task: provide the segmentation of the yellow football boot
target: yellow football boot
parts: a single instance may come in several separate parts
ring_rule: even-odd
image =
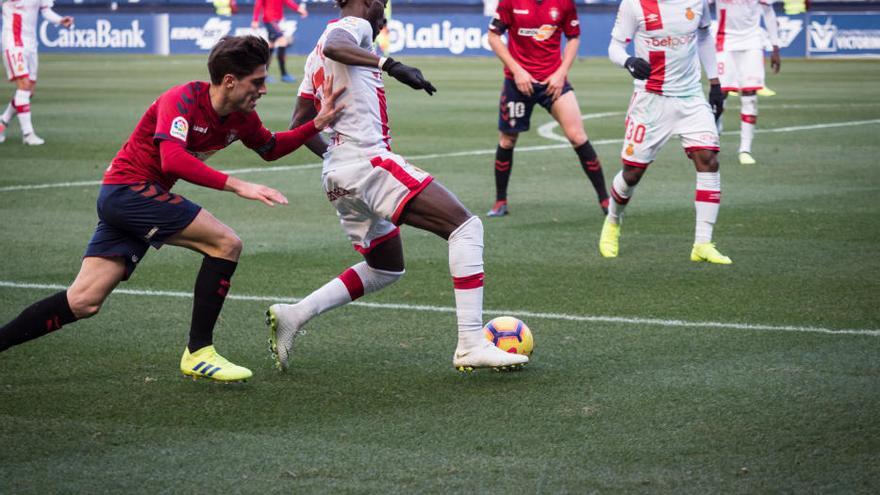
[[[606,216],[601,233],[599,243],[599,249],[600,253],[603,257],[610,258],[617,257],[618,253],[620,229],[620,225],[611,222]]]
[[[205,378],[223,382],[245,381],[252,376],[251,370],[231,363],[217,352],[212,344],[191,353],[186,347],[181,359],[180,368],[183,374],[194,379]]]
[[[741,165],[755,165],[756,161],[749,152],[741,152],[738,154],[738,158]]]
[[[770,97],[774,96],[778,93],[766,86],[761,89],[757,90],[757,95],[765,97]]]
[[[732,260],[728,257],[720,253],[716,248],[714,243],[709,242],[707,243],[702,243],[694,244],[690,257],[691,261],[698,262],[706,262],[718,264],[732,264]]]

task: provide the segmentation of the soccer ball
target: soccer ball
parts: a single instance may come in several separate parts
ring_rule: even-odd
[[[502,316],[489,321],[484,327],[484,336],[497,347],[506,352],[531,356],[534,348],[534,341],[532,333],[527,325],[519,319],[508,316]]]

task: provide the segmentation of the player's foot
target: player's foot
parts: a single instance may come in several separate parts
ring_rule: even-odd
[[[5,132],[6,130],[7,124],[4,122],[0,121],[0,143],[1,143],[5,142],[6,138]]]
[[[289,74],[285,74],[281,76],[281,81],[287,83],[295,83],[297,79],[296,77]]]
[[[506,200],[500,200],[496,201],[492,208],[487,212],[487,217],[499,217],[504,216],[509,214],[507,202]]]
[[[609,198],[605,198],[599,202],[601,210],[602,210],[604,215],[607,215],[608,213]]]
[[[42,145],[46,142],[34,133],[23,135],[23,144],[31,146],[37,146]]]
[[[471,349],[457,349],[453,358],[453,365],[459,372],[471,371],[481,368],[492,368],[498,370],[513,370],[518,369],[528,363],[529,359],[527,356],[518,354],[505,352],[498,348],[489,341],[486,341]]]
[[[778,93],[768,87],[765,87],[756,91],[757,95],[766,97],[770,97],[774,96]]]
[[[709,242],[707,243],[702,243],[694,244],[690,257],[691,261],[698,262],[706,262],[718,264],[732,264],[732,260],[728,257],[720,253],[716,248],[714,243]]]
[[[223,382],[245,381],[252,376],[251,370],[231,363],[217,352],[212,344],[192,353],[186,348],[181,359],[180,368],[184,375],[193,377],[193,379],[206,378]]]
[[[728,96],[735,97],[739,97],[740,95],[738,91],[728,91],[727,94]]]
[[[604,257],[609,258],[617,257],[619,245],[620,225],[613,223],[606,216],[600,236],[599,247],[600,254]]]
[[[277,369],[284,371],[288,370],[290,356],[295,338],[300,332],[302,318],[297,314],[296,305],[280,304],[271,305],[266,314],[266,323],[269,328],[269,337],[268,341],[271,354]]]
[[[738,154],[738,158],[741,165],[752,165],[756,164],[756,161],[749,152],[741,152]]]

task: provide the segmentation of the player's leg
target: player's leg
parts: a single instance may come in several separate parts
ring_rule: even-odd
[[[757,91],[764,86],[765,74],[763,60],[763,51],[758,49],[736,52],[735,56],[741,83],[741,125],[740,144],[738,152],[738,157],[741,164],[748,165],[757,163],[752,155],[752,147],[758,114],[758,100]]]
[[[292,45],[289,38],[283,35],[276,41],[276,57],[278,61],[282,81],[288,83],[294,83],[297,79],[289,74],[286,68],[286,53],[287,47]]]
[[[492,208],[487,213],[488,217],[500,217],[508,214],[507,192],[513,164],[514,149],[520,132],[528,131],[530,124],[530,117],[535,101],[530,97],[521,93],[516,87],[513,81],[505,78],[499,104],[499,141],[496,151],[494,166],[494,174],[496,190],[496,198]]]
[[[644,173],[672,133],[670,118],[666,110],[667,98],[647,92],[636,90],[632,97],[625,122],[625,135],[621,153],[622,168],[612,180],[608,213],[603,224],[599,242],[599,250],[602,257],[610,258],[617,257],[619,250],[619,238],[624,211]]]
[[[575,95],[569,84],[566,82],[562,95],[553,102],[550,110],[551,114],[560,125],[564,134],[572,145],[584,172],[589,179],[597,195],[600,206],[603,212],[607,214],[609,199],[602,168],[598,157],[585,131],[579,106]]]
[[[309,321],[319,315],[389,286],[401,278],[405,272],[402,246],[398,227],[386,222],[386,227],[391,229],[389,233],[372,240],[369,245],[369,249],[361,250],[365,260],[349,268],[295,304],[273,304],[267,311],[267,324],[270,328],[270,350],[278,368],[282,370],[287,370],[295,339]]]
[[[106,298],[126,275],[126,266],[122,258],[118,257],[103,258],[99,257],[85,257],[75,281],[67,290],[58,292],[27,307],[17,317],[0,328],[0,352],[13,346],[44,336],[80,319],[88,318],[96,314]]]
[[[453,360],[454,367],[462,371],[488,367],[495,368],[518,367],[528,362],[527,356],[505,353],[484,339],[482,329],[483,283],[484,278],[483,263],[483,226],[479,217],[472,215],[456,197],[438,182],[433,181],[407,203],[399,219],[401,223],[432,232],[448,241],[449,267],[453,282],[458,328],[458,341]]]
[[[195,282],[191,323],[188,342],[181,360],[181,372],[192,377],[205,377],[222,381],[233,381],[246,380],[252,376],[252,372],[246,368],[231,363],[217,352],[213,344],[213,336],[215,325],[231,286],[231,279],[235,271],[242,248],[241,241],[231,228],[222,223],[203,208],[186,227],[165,239],[163,243],[184,247],[198,252],[204,255],[200,269]]]
[[[25,58],[28,68],[28,77],[17,80],[19,84],[15,97],[16,110],[23,137],[23,143],[27,145],[34,146],[42,145],[46,142],[35,133],[32,121],[31,106],[31,101],[37,80],[38,60],[36,48],[25,51]]]
[[[679,109],[679,117],[676,132],[680,137],[687,156],[694,162],[696,173],[695,210],[695,236],[691,257],[691,261],[705,261],[721,264],[731,264],[730,258],[720,254],[712,242],[713,232],[720,206],[721,192],[718,156],[719,146],[718,137],[714,134],[713,115],[707,102],[701,97],[681,98],[675,101]]]

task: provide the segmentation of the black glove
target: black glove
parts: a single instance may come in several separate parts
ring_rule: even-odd
[[[423,89],[431,96],[437,89],[428,81],[424,78],[420,70],[414,67],[408,66],[389,57],[382,66],[382,70],[386,72],[392,77],[416,90]]]
[[[722,92],[720,84],[711,84],[709,94],[708,101],[710,105],[716,121],[720,119],[724,109],[724,102],[726,95]]]
[[[643,59],[636,57],[629,57],[626,61],[624,66],[635,79],[643,80],[649,78],[651,71],[651,67],[649,62]]]

